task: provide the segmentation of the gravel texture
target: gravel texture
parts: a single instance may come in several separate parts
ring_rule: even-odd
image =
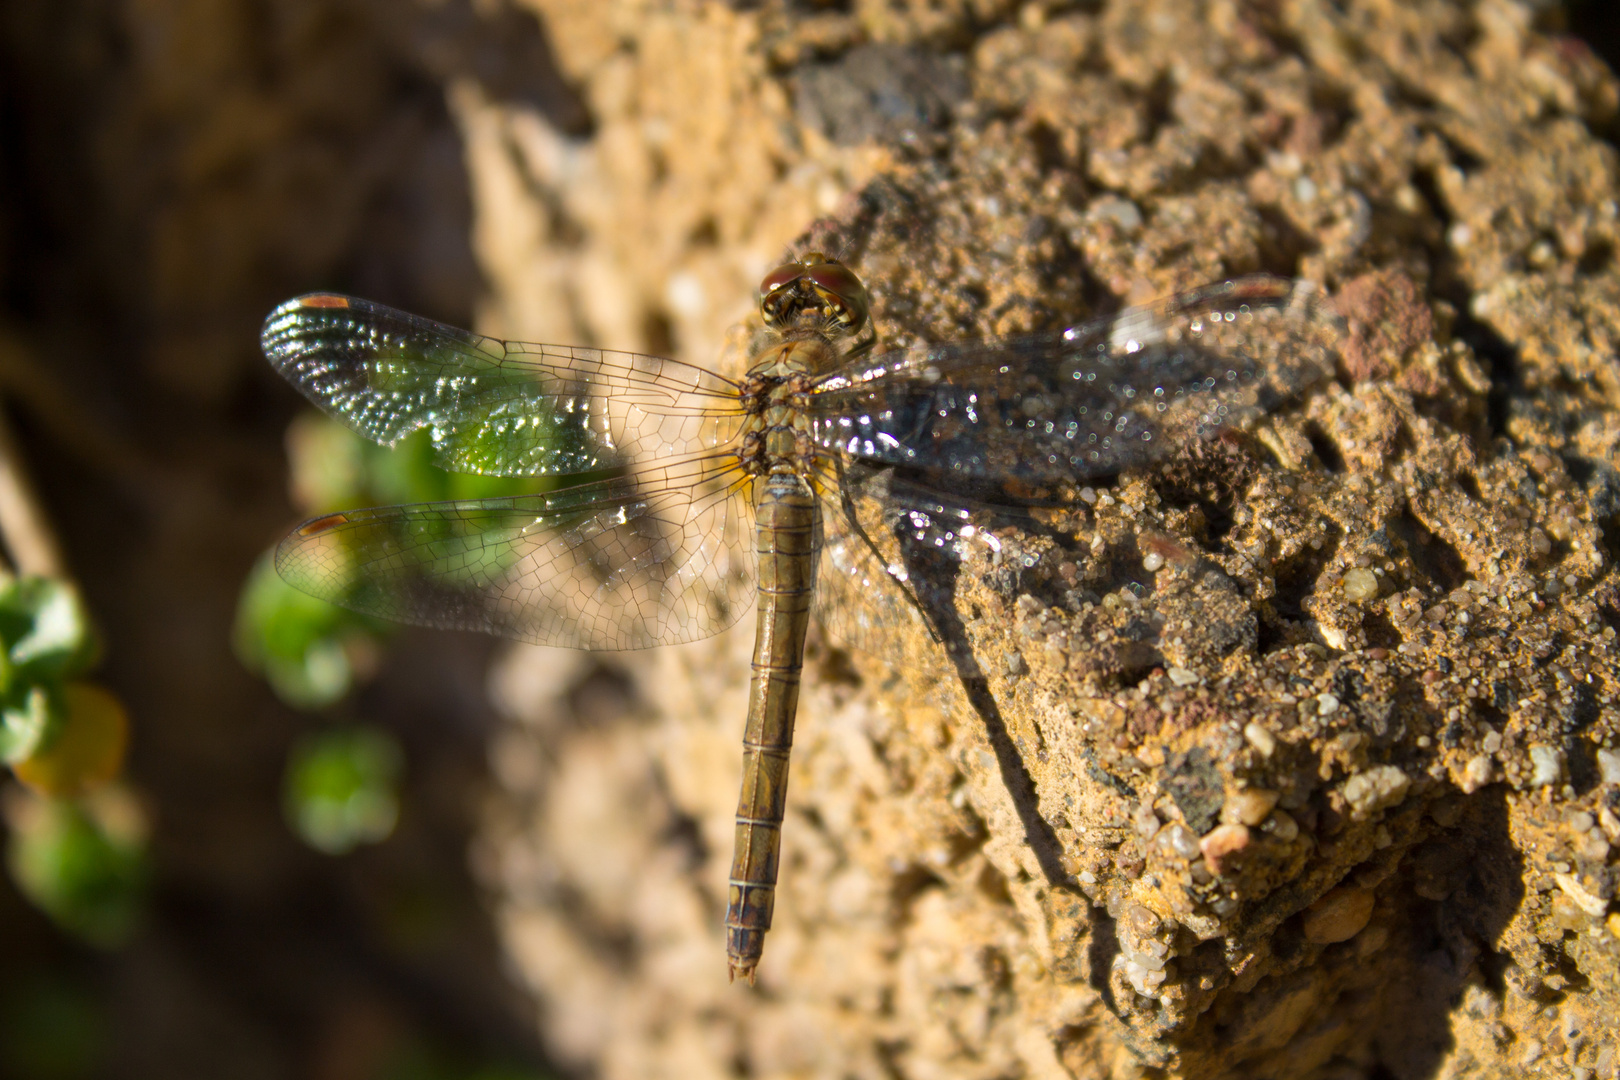
[[[511,959],[541,1001],[542,1031],[565,1059],[596,1062],[602,1076],[1243,1077],[1616,1076],[1620,911],[1613,911],[1620,840],[1620,362],[1620,286],[1615,77],[1531,4],[1483,2],[968,4],[729,7],[532,0],[595,123],[575,137],[466,84],[452,96],[471,162],[478,252],[492,289],[483,329],[524,337],[660,350],[723,367],[727,325],[747,316],[753,284],[798,236],[843,254],[865,275],[887,341],[946,340],[1051,328],[1232,275],[1263,271],[1320,281],[1347,329],[1335,378],[1237,433],[1089,488],[939,588],[980,674],[965,678],[811,643],[776,916],[756,990],[726,985],[720,931],[751,623],[708,643],[600,661],[535,649],[512,652],[494,680],[511,722],[491,759],[504,790],[490,807],[477,865],[498,898]]]

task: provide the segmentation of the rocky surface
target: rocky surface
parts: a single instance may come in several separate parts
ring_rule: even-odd
[[[1052,328],[1208,281],[1262,270],[1321,282],[1345,322],[1336,378],[1230,437],[1083,489],[1037,531],[1007,531],[1003,562],[961,566],[947,599],[982,674],[961,679],[812,642],[776,918],[756,989],[726,985],[720,937],[751,623],[708,643],[598,661],[539,649],[513,652],[494,682],[512,722],[491,757],[505,793],[491,807],[478,861],[552,1047],[607,1076],[1499,1077],[1617,1075],[1620,821],[1620,368],[1614,76],[1535,6],[1506,0],[1330,3],[866,4],[821,9],[532,0],[595,125],[576,137],[466,84],[452,96],[473,173],[477,250],[491,285],[484,330],[653,350],[711,364],[758,278],[804,230],[861,269],[887,341],[943,340]]]

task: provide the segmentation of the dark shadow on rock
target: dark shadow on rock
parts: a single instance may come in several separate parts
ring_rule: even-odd
[[[1505,788],[1498,784],[1468,797],[1456,822],[1440,830],[1406,857],[1403,880],[1409,939],[1404,943],[1406,975],[1390,980],[1376,1037],[1380,1065],[1394,1080],[1428,1080],[1437,1076],[1453,1046],[1449,1018],[1457,1001],[1471,983],[1493,991],[1508,957],[1497,949],[1499,938],[1524,901],[1523,858],[1510,837]]]
[[[1062,847],[1052,828],[1040,814],[1038,796],[1032,779],[1007,728],[1006,721],[971,648],[965,629],[955,607],[955,583],[960,561],[948,550],[919,543],[902,529],[897,534],[909,578],[924,615],[939,642],[943,645],[971,707],[982,721],[1003,782],[1023,826],[1025,842],[1029,845],[1049,885],[1076,893],[1077,886],[1061,864]]]
[[[436,86],[458,78],[472,78],[493,99],[534,107],[565,135],[589,136],[593,121],[583,100],[562,75],[546,29],[537,14],[514,6],[478,4],[465,0],[402,8],[386,0],[373,4],[378,30],[406,62],[418,67]]]
[[[1120,1015],[1120,1007],[1114,996],[1111,979],[1114,959],[1120,952],[1115,921],[1103,907],[1096,907],[1091,910],[1092,928],[1087,952],[1088,970],[1088,985],[1098,992],[1110,1013]]]

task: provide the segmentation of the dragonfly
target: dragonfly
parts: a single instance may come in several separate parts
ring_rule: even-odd
[[[265,321],[261,344],[269,362],[313,403],[366,438],[388,446],[427,428],[437,464],[452,471],[544,479],[535,494],[352,510],[315,517],[290,532],[275,553],[279,573],[301,591],[385,619],[592,650],[630,650],[702,639],[729,627],[752,605],[756,626],[725,927],[729,976],[753,981],[774,911],[791,746],[811,611],[834,638],[871,655],[894,657],[900,639],[942,641],[905,545],[964,558],[999,546],[983,508],[1064,497],[1076,481],[1114,476],[1246,423],[1333,372],[1332,320],[1310,284],[1267,276],[1238,278],[1058,330],[1001,339],[878,349],[867,288],[853,268],[821,252],[805,252],[762,278],[752,363],[740,378],[644,353],[495,340],[354,297],[319,292],[284,302]]]

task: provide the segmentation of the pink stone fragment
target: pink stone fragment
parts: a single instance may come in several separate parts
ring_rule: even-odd
[[[1218,876],[1232,869],[1227,861],[1250,845],[1250,831],[1246,825],[1233,823],[1218,826],[1201,839],[1200,847],[1206,865],[1211,873]]]

